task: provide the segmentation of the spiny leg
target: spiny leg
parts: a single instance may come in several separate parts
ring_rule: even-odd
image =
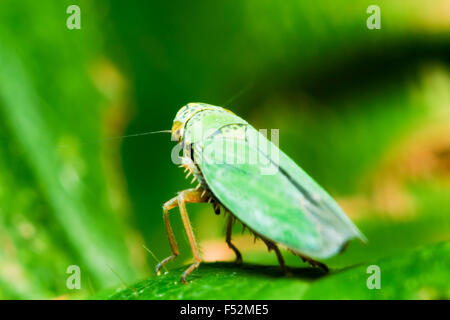
[[[301,256],[301,257],[304,262],[308,262],[310,265],[310,266],[314,267],[316,266],[320,268],[327,273],[329,272],[329,268],[324,264],[322,263],[307,257],[303,256]]]
[[[160,270],[166,263],[171,261],[177,257],[179,253],[178,246],[175,239],[173,231],[171,227],[168,215],[168,211],[178,206],[180,211],[180,213],[192,250],[195,262],[182,274],[181,283],[185,283],[189,274],[199,266],[201,260],[198,248],[184,203],[196,203],[207,202],[208,199],[202,189],[197,190],[193,189],[189,189],[179,193],[177,197],[173,198],[164,204],[163,210],[164,220],[172,252],[172,255],[163,260],[157,267],[156,271],[158,275]]]
[[[236,256],[236,263],[242,263],[242,256],[240,252],[237,248],[231,241],[232,232],[233,220],[233,216],[230,214],[229,213],[227,224],[226,238],[226,242],[229,248],[233,250]]]
[[[277,245],[273,242],[269,240],[262,238],[262,239],[268,248],[269,252],[270,250],[274,250],[276,254],[277,258],[281,268],[286,275],[292,275],[291,271],[289,269],[286,265],[283,257]]]

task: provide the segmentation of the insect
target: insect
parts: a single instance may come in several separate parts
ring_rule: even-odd
[[[185,204],[210,202],[216,214],[220,214],[221,209],[227,214],[226,243],[235,253],[237,262],[242,262],[242,256],[238,249],[231,241],[232,227],[236,220],[240,222],[265,243],[269,251],[273,250],[282,269],[289,272],[278,246],[281,245],[313,266],[317,266],[327,270],[327,266],[317,260],[326,259],[339,253],[350,239],[357,238],[365,242],[365,237],[345,214],[331,196],[294,162],[276,146],[244,120],[225,108],[201,103],[190,103],[178,110],[171,130],[172,140],[179,143],[183,151],[180,167],[184,168],[187,176],[198,182],[197,187],[179,192],[177,196],[163,204],[163,218],[171,249],[172,254],[157,265],[155,273],[160,274],[160,269],[179,255],[179,251],[169,219],[169,210],[178,207],[187,234],[195,262],[187,268],[181,277],[181,282],[186,283],[189,275],[199,266],[202,261],[188,215]],[[276,169],[263,172],[270,165]]]

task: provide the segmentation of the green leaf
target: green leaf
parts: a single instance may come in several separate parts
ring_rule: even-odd
[[[450,298],[450,242],[446,242],[428,246],[400,255],[376,260],[372,262],[339,269],[332,269],[328,275],[319,269],[306,267],[293,269],[293,276],[288,277],[283,275],[279,267],[245,264],[241,266],[231,263],[203,263],[198,270],[191,275],[189,283],[184,285],[179,283],[179,279],[185,267],[174,270],[162,276],[142,281],[128,288],[109,295],[107,299],[123,299],[127,300],[136,299],[446,299]],[[381,289],[367,289],[367,279],[372,275],[366,271],[369,265],[376,265],[380,267],[381,283]]]

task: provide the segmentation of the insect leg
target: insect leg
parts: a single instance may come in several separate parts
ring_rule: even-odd
[[[171,226],[169,216],[169,210],[174,208],[178,206],[178,197],[174,197],[163,205],[163,215],[164,223],[172,253],[172,255],[166,258],[159,263],[156,267],[155,271],[158,276],[162,267],[169,262],[175,259],[179,255],[179,251],[172,227]]]
[[[301,253],[288,249],[289,251],[295,255],[300,257],[301,258],[303,262],[307,262],[310,266],[315,267],[317,267],[316,266],[320,268],[326,273],[330,272],[329,271],[328,267],[324,264],[318,261],[313,260],[313,259],[301,254]]]
[[[326,273],[330,272],[329,271],[328,267],[324,264],[318,261],[316,261],[310,258],[306,257],[302,257],[303,261],[305,261],[309,263],[312,267],[316,267],[316,266],[320,268]]]
[[[199,251],[192,228],[185,205],[186,202],[190,203],[194,203],[207,202],[208,198],[204,195],[203,190],[190,189],[180,193],[178,197],[178,205],[180,210],[180,214],[187,234],[192,251],[195,262],[183,273],[180,282],[185,284],[187,281],[187,277],[200,265],[201,259]]]
[[[159,275],[161,268],[169,262],[175,259],[179,254],[179,250],[169,218],[169,210],[170,210],[176,207],[180,207],[180,212],[183,219],[182,208],[184,208],[184,213],[186,210],[184,204],[186,202],[191,203],[202,202],[206,202],[207,198],[202,196],[203,190],[188,189],[179,193],[178,196],[171,199],[164,204],[163,209],[163,214],[164,222],[169,241],[171,247],[172,255],[166,258],[159,263],[156,267],[156,274]],[[180,199],[182,202],[182,207],[180,204]],[[191,227],[191,232],[193,237],[192,229]],[[187,221],[189,224],[189,219]],[[183,221],[184,224],[184,218]],[[188,235],[189,238],[189,232]]]
[[[236,256],[236,263],[242,263],[242,256],[240,252],[237,248],[231,241],[232,230],[233,222],[233,216],[230,214],[229,213],[227,224],[226,238],[226,242],[229,248],[233,250]]]
[[[270,250],[274,250],[276,254],[278,261],[281,267],[281,268],[286,275],[291,275],[291,273],[289,269],[286,265],[284,259],[280,250],[277,245],[273,242],[263,238],[262,239],[268,248],[269,252]]]

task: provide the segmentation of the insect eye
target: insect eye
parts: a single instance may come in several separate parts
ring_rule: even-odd
[[[172,141],[179,141],[181,137],[182,131],[183,133],[182,123],[178,121],[175,121],[172,127]]]

